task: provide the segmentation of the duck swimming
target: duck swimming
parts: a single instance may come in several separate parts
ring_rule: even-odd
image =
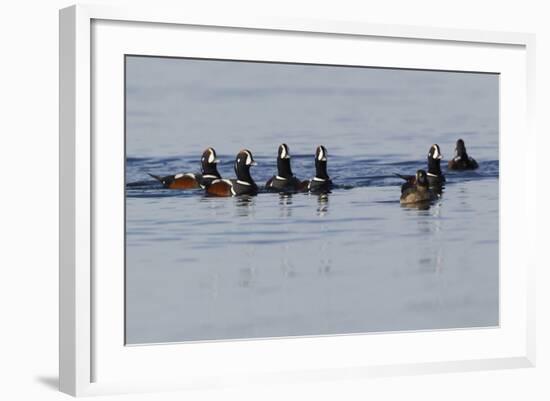
[[[441,170],[441,166],[440,165],[442,157],[442,153],[438,144],[433,144],[430,148],[427,159],[428,168],[426,173],[429,184],[432,187],[437,187],[441,188],[444,184],[446,180]]]
[[[441,163],[442,156],[439,145],[433,144],[430,148],[427,158],[428,170],[427,174],[423,169],[426,174],[429,186],[439,195],[442,193],[443,187],[446,180],[441,170],[440,161]],[[406,181],[402,186],[402,191],[410,186],[415,184],[417,180],[417,175],[408,175],[394,174]]]
[[[316,174],[312,179],[301,182],[301,190],[308,192],[317,193],[329,192],[333,185],[331,180],[327,172],[327,160],[328,154],[326,148],[322,145],[317,147],[315,155],[315,162]]]
[[[413,182],[408,182],[402,185],[402,191],[400,199],[400,204],[413,204],[423,202],[429,202],[435,200],[437,197],[434,192],[430,189],[428,179],[427,173],[423,170],[418,170],[416,174]]]
[[[250,174],[250,167],[257,164],[253,158],[252,154],[248,149],[243,149],[237,154],[234,165],[236,179],[215,179],[208,185],[206,185],[206,193],[213,196],[224,197],[244,195],[256,195],[259,189]]]
[[[174,189],[189,189],[204,188],[212,182],[213,180],[222,178],[217,169],[218,160],[215,151],[211,146],[203,152],[201,160],[201,173],[181,173],[173,175],[164,176],[160,176],[148,173],[150,176],[160,182],[165,188]]]
[[[289,149],[287,145],[283,143],[278,147],[277,166],[277,175],[273,176],[266,182],[265,186],[267,190],[277,192],[291,192],[299,190],[301,186],[301,181],[294,176],[291,167]]]
[[[449,170],[472,170],[478,168],[478,164],[475,159],[474,159],[468,155],[466,149],[464,141],[462,139],[458,139],[456,143],[455,151],[455,155],[453,159],[449,160],[448,165]]]

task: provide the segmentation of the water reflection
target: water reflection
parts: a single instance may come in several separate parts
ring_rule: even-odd
[[[424,328],[442,328],[492,324],[498,316],[498,285],[493,284],[498,278],[498,198],[495,194],[499,182],[495,179],[489,187],[486,183],[466,182],[467,191],[454,184],[446,187],[446,200],[437,201],[423,208],[398,208],[397,189],[389,185],[323,194],[261,194],[257,197],[207,198],[187,196],[147,200],[142,198],[128,199],[128,232],[127,295],[129,342],[134,343],[295,335],[301,333],[359,332]],[[179,237],[181,241],[176,247],[173,241],[155,240],[160,237]],[[477,215],[464,215],[463,210],[474,206]],[[471,231],[472,221],[485,229]],[[464,267],[482,265],[484,269],[469,269]],[[292,218],[284,219],[278,216],[291,214]]]
[[[245,288],[249,288],[254,286],[256,279],[256,263],[255,265],[256,252],[254,246],[249,246],[244,249],[243,262],[242,262],[244,266],[239,269],[239,275],[240,273],[239,282],[239,287]]]
[[[436,185],[431,185],[431,187],[430,187],[434,193],[435,194],[439,197],[441,197],[443,193],[444,188],[445,188],[444,184],[434,184]]]
[[[198,204],[199,210],[201,210],[208,215],[209,215],[211,219],[218,219],[224,215],[228,212],[228,206],[226,201],[222,198],[213,197],[209,196],[202,196],[198,198],[199,206]]]
[[[442,251],[443,245],[443,234],[441,214],[441,203],[437,202],[431,205],[431,209],[419,212],[419,217],[417,221],[418,232],[418,236],[424,238],[422,245],[424,250],[418,260],[418,264],[422,271],[427,271],[431,273],[441,273],[443,262],[443,255]]]
[[[425,211],[429,210],[434,203],[433,201],[421,201],[423,202],[409,203],[405,204],[401,204],[402,209],[411,209],[416,210]],[[430,214],[426,214],[424,215],[428,215]]]
[[[331,244],[330,241],[323,241],[320,248],[320,262],[318,270],[318,274],[322,276],[329,275],[331,271],[332,267],[332,260],[331,256],[329,252],[331,248]]]
[[[459,192],[458,196],[456,198],[460,200],[459,204],[462,212],[471,212],[475,211],[471,203],[471,197],[466,187],[462,187]]]
[[[240,274],[239,282],[239,286],[243,288],[248,288],[252,286],[254,275],[254,270],[250,267],[243,267],[245,268],[241,268],[239,272]]]
[[[287,243],[283,247],[282,251],[281,266],[281,270],[284,277],[291,278],[295,278],[296,274],[295,266],[291,259],[287,256],[290,252],[290,247]]]
[[[435,253],[436,254],[432,254],[434,249],[433,242],[426,247],[426,251],[418,258],[418,262],[419,270],[422,272],[428,273],[441,274],[444,260],[441,248],[436,248]]]
[[[329,193],[325,193],[323,194],[319,194],[318,196],[318,200],[317,215],[321,217],[322,217],[328,214]]]
[[[282,218],[287,218],[292,216],[292,197],[293,195],[289,193],[281,193],[279,194],[280,216]]]
[[[431,202],[428,208],[424,209],[418,209],[418,219],[416,219],[418,227],[418,234],[423,235],[430,234],[429,238],[433,238],[432,234],[436,234],[441,232],[441,222],[440,218],[441,210],[441,204]]]
[[[255,196],[242,195],[235,198],[235,205],[237,206],[235,210],[237,217],[248,217],[255,214]]]

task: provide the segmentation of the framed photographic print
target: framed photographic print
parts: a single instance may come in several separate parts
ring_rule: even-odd
[[[300,21],[276,19],[237,20],[136,9],[76,6],[60,11],[61,256],[60,269],[60,390],[75,395],[152,390],[207,388],[232,385],[530,366],[534,364],[532,242],[535,211],[518,182],[529,188],[533,134],[530,128],[532,106],[534,39],[531,35],[322,21]]]

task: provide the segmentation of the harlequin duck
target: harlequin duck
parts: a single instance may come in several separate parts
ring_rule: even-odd
[[[402,185],[402,191],[400,199],[400,204],[412,204],[422,202],[427,202],[435,200],[436,196],[433,191],[429,188],[429,184],[427,174],[424,170],[418,170],[415,177],[414,182],[408,182]]]
[[[445,182],[445,177],[441,170],[440,164],[442,157],[439,145],[435,144],[430,147],[427,159],[428,165],[427,178],[430,186],[435,187],[441,187]]]
[[[257,164],[254,160],[251,152],[245,149],[240,151],[237,155],[234,165],[236,179],[219,179],[213,180],[210,184],[206,186],[206,193],[213,196],[226,197],[244,195],[254,195],[258,193],[258,188],[250,174],[250,167]]]
[[[321,145],[317,147],[315,155],[315,161],[316,173],[314,177],[310,180],[303,181],[300,186],[301,190],[310,192],[317,193],[329,192],[333,185],[331,180],[327,172],[327,151],[325,147]]]
[[[299,190],[302,182],[293,175],[291,167],[289,149],[287,145],[283,143],[278,147],[277,166],[277,175],[273,176],[267,181],[265,186],[269,191],[278,192],[290,192]]]
[[[462,139],[458,139],[456,143],[455,152],[455,157],[448,162],[448,168],[452,170],[472,170],[478,168],[478,164],[475,159],[471,158],[467,153],[464,141]]]
[[[217,169],[217,164],[219,161],[216,156],[216,152],[213,148],[209,147],[203,153],[201,160],[201,174],[189,173],[182,173],[162,177],[148,173],[149,175],[159,181],[165,188],[176,189],[185,189],[204,188],[214,180],[222,178]]]

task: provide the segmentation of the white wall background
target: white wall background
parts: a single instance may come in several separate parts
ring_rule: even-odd
[[[73,4],[63,0],[1,1],[0,31],[0,236],[0,399],[50,400],[68,398],[57,392],[57,347],[58,179],[58,9]],[[549,194],[545,177],[545,151],[550,148],[548,114],[550,87],[550,24],[545,1],[525,0],[521,1],[473,0],[448,1],[434,0],[364,0],[360,1],[342,0],[327,2],[309,0],[227,1],[176,1],[158,0],[152,3],[159,7],[174,5],[204,12],[230,14],[271,15],[433,26],[531,32],[537,34],[537,109],[539,192],[539,249],[548,244],[549,213],[542,202]],[[538,314],[538,367],[533,369],[374,379],[357,382],[335,382],[279,388],[253,389],[240,389],[202,394],[167,393],[160,395],[129,395],[115,398],[138,400],[167,399],[259,399],[310,399],[327,400],[380,399],[465,400],[489,398],[549,400],[550,355],[549,270],[549,264],[541,258],[537,277]],[[99,1],[95,3],[125,4],[138,3],[127,0]]]

